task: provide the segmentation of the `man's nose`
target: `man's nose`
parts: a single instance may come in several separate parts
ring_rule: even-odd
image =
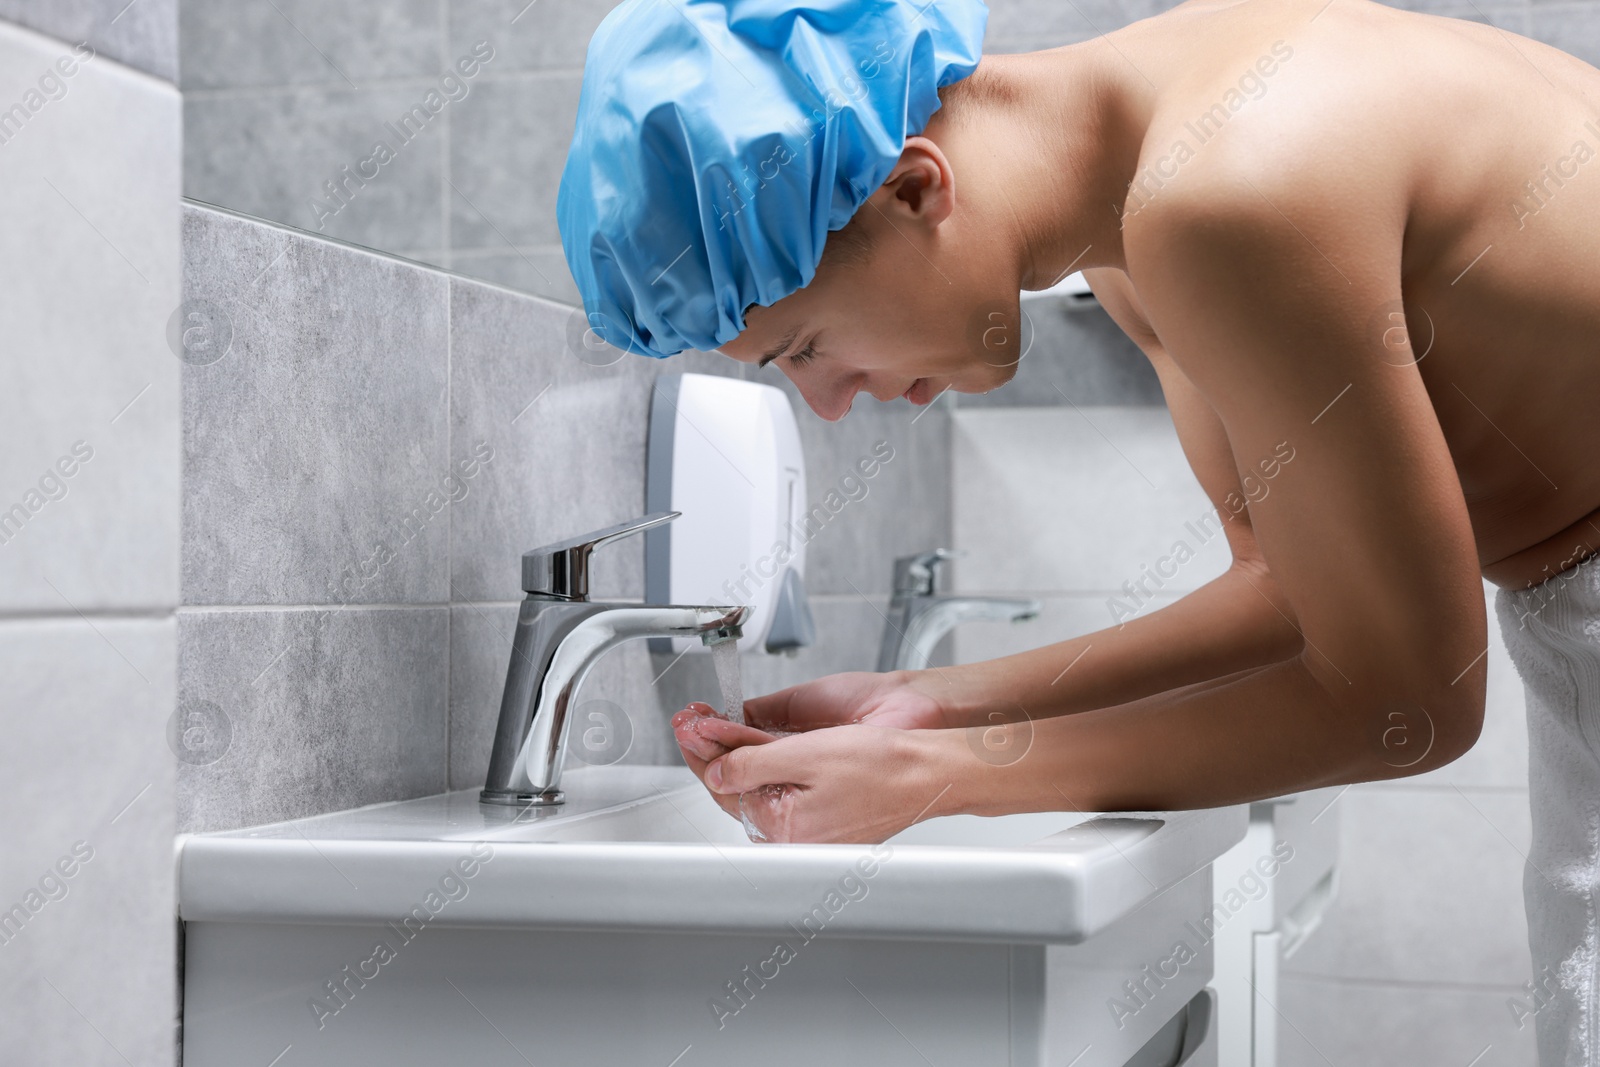
[[[813,412],[826,421],[837,422],[847,415],[862,379],[858,376],[843,379],[821,380],[806,375],[796,376],[785,369],[784,374],[789,377]]]

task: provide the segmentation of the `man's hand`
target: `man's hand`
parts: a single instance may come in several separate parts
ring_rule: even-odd
[[[932,691],[935,687],[924,680],[924,672],[897,671],[884,673],[852,672],[827,676],[765,696],[750,699],[744,704],[747,723],[767,730],[795,732],[852,724],[864,724],[901,729],[926,729],[948,727],[946,709]]]
[[[707,765],[737,746],[763,744],[777,740],[774,736],[756,728],[738,724],[722,718],[709,704],[695,702],[674,715],[671,721],[685,763],[705,785]],[[739,818],[739,798],[735,795],[721,795],[707,785],[715,800],[732,817]]]
[[[672,719],[685,760],[727,813],[738,819],[742,814],[770,842],[878,843],[926,816],[948,787],[933,770],[935,763],[927,758],[937,746],[924,745],[922,738],[935,736],[863,724],[825,728],[781,738],[719,718],[707,704],[692,704]]]

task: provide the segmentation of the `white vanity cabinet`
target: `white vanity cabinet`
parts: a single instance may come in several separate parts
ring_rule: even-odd
[[[1246,808],[1091,816],[1064,813],[930,819],[880,846],[753,845],[684,768],[611,766],[577,769],[565,778],[566,805],[524,813],[480,807],[475,792],[448,794],[241,831],[189,836],[180,843],[180,908],[185,930],[184,1060],[187,1067],[442,1063],[796,1067],[826,1064],[1042,1067],[1215,1067],[1212,946],[1196,934],[1211,905],[1211,862],[1244,836]]]

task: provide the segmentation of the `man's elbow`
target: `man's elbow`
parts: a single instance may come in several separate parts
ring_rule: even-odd
[[[1471,750],[1481,735],[1485,706],[1482,688],[1471,688],[1461,692],[1393,691],[1405,694],[1372,702],[1364,717],[1369,725],[1361,744],[1370,781],[1415,776],[1447,766]]]
[[[1427,655],[1411,656],[1403,664],[1393,661],[1365,664],[1347,663],[1348,674],[1316,670],[1314,653],[1302,659],[1319,682],[1343,726],[1339,747],[1345,781],[1368,781],[1410,777],[1442,768],[1469,752],[1480,738],[1485,710],[1485,680],[1481,665],[1450,682],[1427,668]]]

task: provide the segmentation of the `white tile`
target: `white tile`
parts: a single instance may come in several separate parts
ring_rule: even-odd
[[[1279,1043],[1277,1063],[1282,1067],[1520,1067],[1536,1067],[1537,1057],[1532,1023],[1519,1030],[1506,1003],[1517,991],[1337,982],[1291,976],[1284,979],[1277,998]]]
[[[0,1003],[4,1004],[3,1060],[9,1064],[135,1064],[146,1067],[173,1063],[175,912],[173,869],[174,756],[164,741],[174,692],[175,626],[170,618],[0,621],[0,683],[5,695],[7,738],[0,750],[0,806],[7,814],[0,836],[0,913],[25,908],[22,927],[0,930]]]
[[[1530,830],[1526,793],[1506,790],[1377,789],[1355,785],[1335,802],[1341,822],[1338,894],[1320,928],[1285,968],[1292,973],[1351,979],[1516,986],[1532,975],[1522,896],[1524,859],[1529,847]]]
[[[1181,592],[1198,587],[1225,570],[1231,558],[1217,522],[1198,525],[1214,512],[1186,463],[1165,408],[1063,408],[956,410],[954,421],[955,540],[970,553],[956,569],[959,592],[1116,592],[1127,583],[1141,583],[1150,592]],[[1194,557],[1180,564],[1175,559],[1190,552]]]
[[[60,99],[46,100],[0,148],[0,337],[4,337],[6,383],[0,415],[0,608],[54,611],[175,604],[178,558],[178,361],[166,344],[167,321],[179,302],[179,99],[172,87],[100,57],[77,65]],[[0,101],[22,100],[69,50],[61,44],[0,23]]]

